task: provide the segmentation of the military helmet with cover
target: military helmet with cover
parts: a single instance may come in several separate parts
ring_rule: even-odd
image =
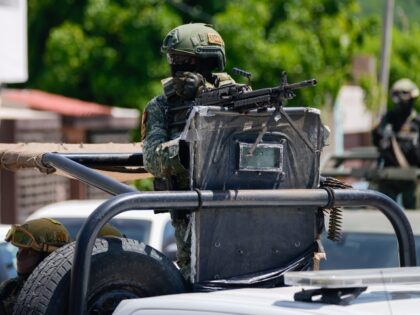
[[[70,234],[64,225],[59,221],[49,218],[41,218],[28,221],[21,225],[12,225],[6,236],[5,240],[20,248],[30,248],[39,252],[51,253],[58,248],[70,242]]]
[[[226,62],[224,42],[220,34],[207,24],[201,23],[191,23],[179,26],[171,30],[164,39],[161,47],[161,51],[168,54],[168,58],[170,63],[172,62],[171,58],[175,58],[179,55],[190,56],[196,57],[200,59],[212,59],[216,61],[214,66],[223,71]]]
[[[121,232],[121,231],[116,228],[116,227],[109,223],[107,223],[102,227],[98,233],[97,237],[106,237],[110,236],[119,237],[125,237]]]
[[[401,102],[407,102],[416,98],[419,96],[419,90],[417,86],[414,82],[409,79],[405,78],[398,80],[392,85],[391,90],[391,96],[394,102],[398,103]]]

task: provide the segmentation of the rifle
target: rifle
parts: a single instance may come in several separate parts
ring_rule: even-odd
[[[257,146],[262,140],[263,136],[267,132],[268,126],[275,118],[278,114],[282,114],[294,130],[298,133],[300,137],[313,152],[314,149],[309,141],[295,125],[287,114],[283,109],[283,105],[289,100],[295,97],[294,91],[303,88],[315,86],[317,82],[315,79],[305,80],[300,82],[289,84],[287,81],[287,73],[283,71],[280,85],[275,87],[259,89],[253,91],[249,89],[249,85],[243,84],[232,84],[209,90],[205,90],[193,101],[194,105],[203,106],[220,106],[235,111],[243,113],[255,109],[260,110],[264,110],[270,107],[275,107],[275,110],[266,122],[259,133],[254,144],[249,151],[247,155],[252,156]],[[251,74],[243,70],[234,68],[233,71],[250,79]]]
[[[283,72],[282,82],[279,86],[268,88],[264,88],[256,90],[250,90],[248,85],[244,84],[230,84],[217,88],[203,91],[194,101],[194,105],[203,106],[221,106],[237,112],[246,112],[253,109],[265,109],[272,106],[277,107],[283,106],[286,100],[293,99],[295,96],[294,91],[300,89],[316,85],[316,80],[312,79],[290,84],[287,81],[287,76],[286,72]],[[236,72],[246,76],[251,74],[239,69],[236,69]]]

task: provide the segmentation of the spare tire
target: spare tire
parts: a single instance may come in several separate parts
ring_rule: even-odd
[[[113,237],[97,239],[93,250],[87,298],[87,306],[88,314],[111,314],[121,300],[132,298],[181,293],[186,291],[186,286],[182,276],[173,263],[160,252],[146,245],[135,240]],[[18,297],[14,313],[18,315],[31,314],[50,315],[67,314],[70,285],[70,276],[75,244],[71,243],[60,248],[49,255],[33,272],[26,282]]]

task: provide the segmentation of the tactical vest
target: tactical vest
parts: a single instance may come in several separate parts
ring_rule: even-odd
[[[191,101],[182,100],[179,96],[176,95],[173,86],[173,79],[174,78],[170,77],[162,80],[163,94],[166,100],[166,108],[168,127],[169,134],[171,139],[177,138],[184,129],[186,122],[191,111],[193,106],[193,102]],[[210,89],[220,87],[229,84],[235,84],[235,81],[226,73],[213,73],[213,77],[215,77],[214,84],[206,82],[206,88]]]

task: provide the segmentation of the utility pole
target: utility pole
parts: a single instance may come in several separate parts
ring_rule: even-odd
[[[382,116],[387,110],[387,96],[389,81],[390,56],[391,52],[392,33],[394,10],[394,0],[387,0],[386,3],[383,18],[383,27],[381,51],[381,63],[379,80],[381,89],[380,100],[379,114]]]

